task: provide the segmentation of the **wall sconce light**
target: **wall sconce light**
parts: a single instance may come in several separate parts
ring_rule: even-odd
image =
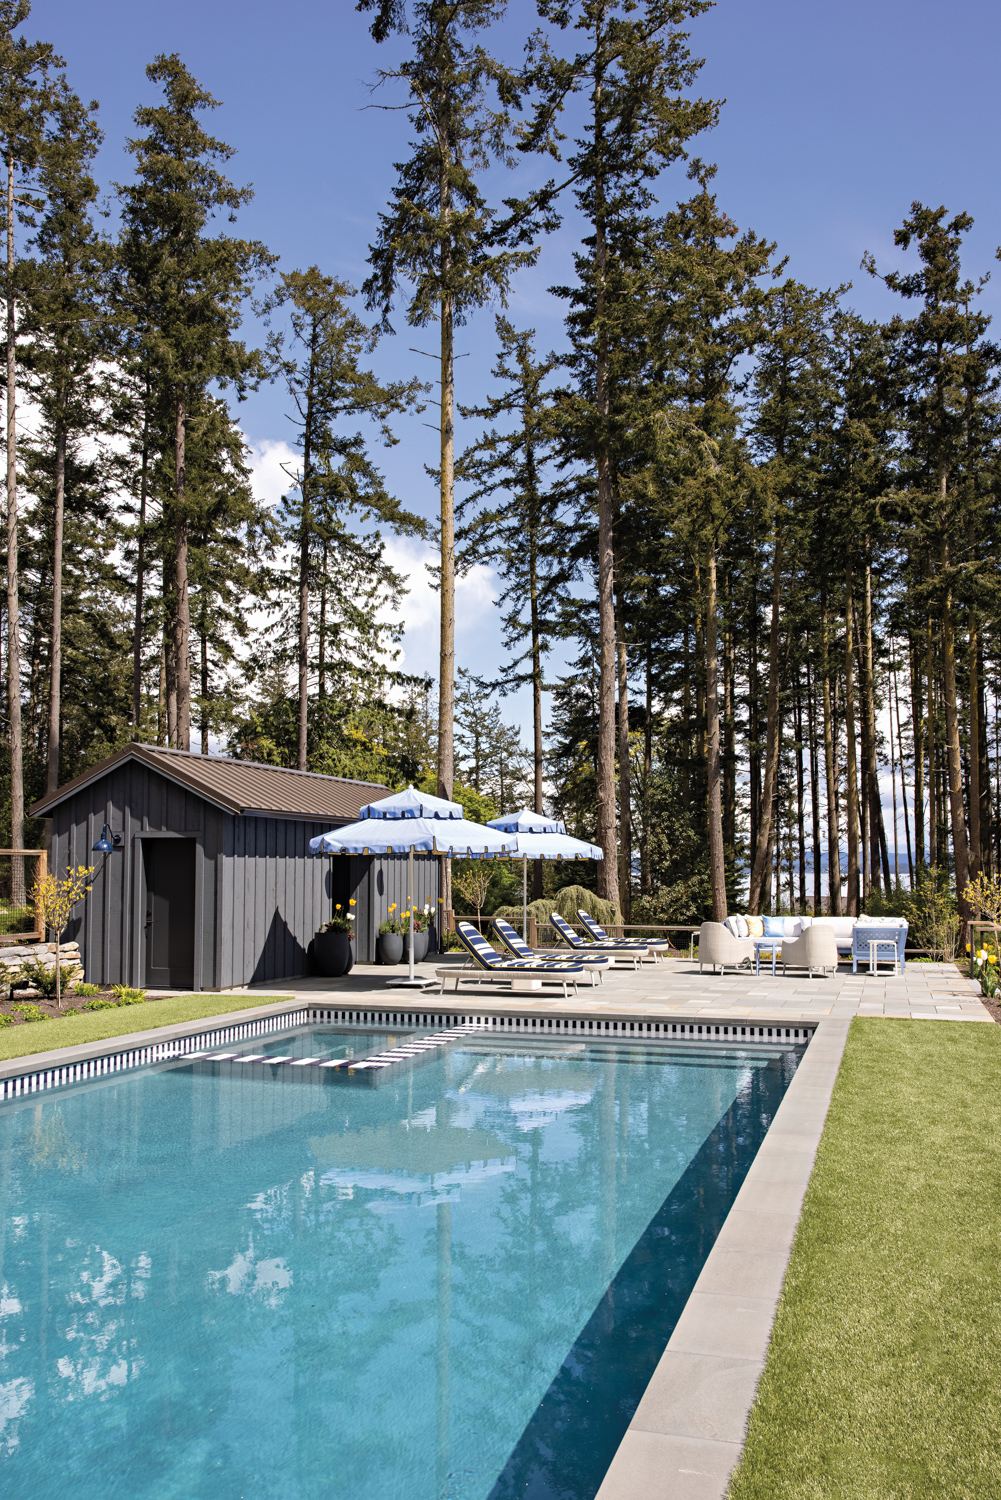
[[[122,846],[122,835],[118,833],[109,834],[108,823],[103,823],[101,838],[93,845],[93,852],[106,854]]]

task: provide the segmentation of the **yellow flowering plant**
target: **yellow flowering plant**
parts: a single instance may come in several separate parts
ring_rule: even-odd
[[[32,894],[33,899],[46,927],[54,932],[56,947],[56,998],[57,1008],[61,1008],[60,938],[71,917],[73,909],[91,890],[89,882],[94,868],[81,865],[70,870],[65,878],[60,880],[52,873],[47,874],[35,884]]]
[[[341,902],[335,905],[333,915],[320,929],[320,933],[335,932],[342,932],[353,933],[354,929],[355,915],[350,909],[356,905],[355,899],[351,898],[345,907]]]

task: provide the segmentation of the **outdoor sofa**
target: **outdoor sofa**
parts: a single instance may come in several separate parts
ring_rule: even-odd
[[[909,923],[903,918],[832,916],[803,916],[763,917],[763,936],[796,939],[812,928],[827,929],[833,934],[838,954],[852,957],[853,972],[857,972],[859,960],[867,967],[870,960],[870,941],[877,941],[882,944],[895,943],[897,964],[902,973],[904,966],[904,953]],[[748,938],[747,917],[742,914],[725,918],[725,925],[733,936],[741,939]],[[888,955],[880,954],[879,961],[887,961]]]

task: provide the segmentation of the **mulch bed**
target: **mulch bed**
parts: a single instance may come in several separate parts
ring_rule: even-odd
[[[109,990],[101,990],[97,995],[88,995],[62,994],[62,1009],[57,1009],[55,1000],[47,1000],[35,992],[28,990],[16,990],[13,1002],[5,995],[0,1002],[0,1015],[11,1016],[11,1025],[33,1024],[33,1021],[26,1021],[16,1012],[23,1006],[36,1007],[43,1012],[46,1019],[69,1015],[85,1009],[90,1001],[97,999],[110,1000],[117,1004],[114,994]]]

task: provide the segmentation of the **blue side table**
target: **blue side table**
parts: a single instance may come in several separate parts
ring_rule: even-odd
[[[770,950],[771,956],[771,970],[773,977],[776,973],[776,959],[782,944],[782,938],[770,936],[754,939],[755,957],[755,975],[758,976],[760,972],[760,960],[762,953]]]

